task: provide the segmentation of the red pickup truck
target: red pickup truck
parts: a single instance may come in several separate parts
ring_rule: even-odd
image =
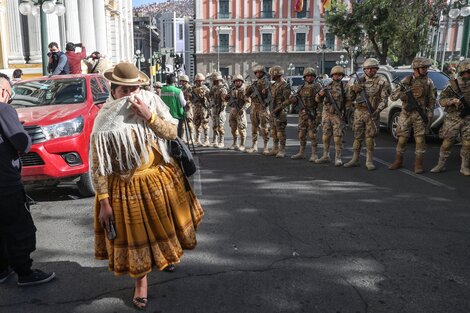
[[[32,139],[32,147],[29,153],[21,155],[23,167],[22,174],[24,183],[40,183],[50,185],[57,184],[62,181],[76,181],[80,194],[85,197],[94,195],[94,190],[89,169],[89,146],[90,136],[95,118],[99,110],[109,95],[109,86],[106,80],[99,74],[85,75],[61,75],[21,81],[13,85],[14,96],[12,104],[18,112],[19,118]]]

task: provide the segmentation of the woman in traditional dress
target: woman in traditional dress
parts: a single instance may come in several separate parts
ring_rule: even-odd
[[[139,310],[147,306],[147,275],[154,266],[159,270],[179,262],[184,249],[193,249],[196,245],[195,231],[204,214],[199,202],[191,189],[185,187],[185,178],[177,164],[168,154],[166,140],[176,139],[178,121],[172,118],[167,107],[156,94],[140,89],[150,79],[131,63],[120,63],[115,67],[106,71],[103,76],[111,82],[111,96],[99,112],[94,124],[90,145],[92,160],[91,170],[96,191],[94,233],[95,231],[95,258],[109,260],[109,268],[117,275],[128,274],[135,279],[135,288],[132,302]],[[114,227],[116,235],[113,240],[112,229]]]

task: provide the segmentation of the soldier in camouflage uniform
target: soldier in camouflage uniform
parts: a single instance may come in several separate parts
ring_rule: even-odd
[[[290,104],[290,100],[291,92],[289,84],[283,79],[284,70],[279,66],[274,66],[270,68],[270,74],[274,82],[271,87],[272,100],[270,104],[270,126],[271,136],[273,139],[273,147],[266,155],[270,156],[274,155],[278,158],[285,157],[286,134],[287,118],[287,109]]]
[[[191,102],[191,97],[192,99],[191,93],[192,87],[189,82],[189,77],[186,75],[180,75],[179,79],[180,85],[180,89],[182,90],[184,97],[186,101],[186,105],[184,108],[186,116],[186,120],[187,124],[185,122],[183,125],[184,133],[187,134],[189,133],[189,139],[184,136],[183,141],[186,142],[186,140],[193,141],[194,139],[193,115],[193,110]],[[186,125],[190,128],[186,131]]]
[[[316,95],[316,101],[319,103],[323,103],[322,122],[322,131],[323,153],[322,157],[314,162],[318,164],[331,162],[329,151],[331,137],[333,136],[335,147],[335,166],[342,166],[342,161],[341,157],[342,149],[342,140],[345,123],[344,122],[345,109],[351,106],[349,97],[348,84],[341,79],[345,76],[344,68],[340,66],[334,66],[330,73],[332,80],[329,84]],[[329,91],[340,112],[338,112],[330,101],[325,90]]]
[[[233,85],[228,95],[226,96],[226,100],[228,100],[228,104],[230,107],[229,123],[231,130],[233,138],[233,143],[230,149],[235,150],[244,151],[245,149],[246,130],[247,124],[246,114],[245,110],[251,105],[251,99],[245,95],[245,91],[246,87],[244,83],[244,79],[242,75],[238,74],[232,78]],[[237,144],[237,137],[238,133],[240,136],[240,145]]]
[[[353,158],[347,163],[343,167],[350,167],[359,166],[358,160],[362,144],[363,138],[365,138],[366,146],[366,168],[369,170],[374,170],[375,166],[373,163],[373,153],[375,145],[375,138],[378,133],[379,127],[379,115],[381,111],[387,107],[387,103],[391,90],[388,80],[383,75],[376,75],[379,68],[379,61],[373,58],[370,58],[364,61],[363,67],[365,75],[359,78],[350,88],[350,95],[351,101],[355,101],[354,121],[353,128],[354,133],[353,154]],[[365,100],[361,94],[363,91],[371,107],[371,113]]]
[[[436,173],[441,172],[445,170],[445,163],[451,152],[451,149],[459,133],[462,143],[460,154],[462,160],[460,172],[466,176],[470,176],[470,170],[469,166],[470,160],[470,114],[465,115],[470,109],[469,107],[464,114],[464,103],[460,100],[458,95],[463,96],[466,103],[470,107],[470,59],[465,59],[460,62],[457,68],[458,74],[458,78],[450,80],[445,88],[440,95],[440,104],[444,107],[447,114],[445,118],[444,123],[440,131],[440,136],[443,140],[440,150],[439,163],[430,171]]]
[[[258,146],[257,142],[258,138],[258,131],[260,131],[263,138],[263,153],[268,153],[269,151],[267,147],[269,139],[269,109],[266,103],[268,97],[268,93],[267,89],[270,88],[270,82],[266,74],[263,66],[257,65],[253,70],[257,78],[246,90],[246,96],[251,97],[251,111],[250,115],[252,130],[252,147],[246,150],[247,153],[253,153],[258,151]]]
[[[315,101],[315,96],[321,89],[321,85],[314,82],[316,76],[315,69],[308,67],[303,71],[304,84],[298,88],[296,94],[291,97],[290,100],[293,105],[301,105],[299,112],[298,123],[298,136],[300,143],[300,148],[299,152],[291,157],[291,159],[306,159],[305,151],[307,140],[307,133],[311,141],[311,147],[312,153],[309,161],[314,162],[318,159],[317,152],[317,129],[321,122],[321,107],[318,102]]]
[[[205,76],[198,72],[195,76],[195,84],[191,91],[191,102],[193,106],[195,133],[196,140],[195,145],[201,145],[200,134],[200,128],[202,127],[204,134],[204,141],[202,144],[202,146],[208,147],[210,145],[208,133],[209,125],[210,106],[209,101],[209,88],[202,83],[205,81]]]
[[[401,98],[402,104],[402,109],[398,120],[397,131],[398,141],[396,149],[396,156],[395,160],[388,168],[394,170],[403,167],[403,155],[405,151],[407,142],[411,134],[413,128],[415,143],[415,165],[414,169],[415,173],[420,174],[424,172],[423,165],[423,161],[425,149],[425,135],[428,131],[433,117],[433,111],[436,100],[436,90],[432,81],[427,75],[428,69],[431,65],[431,61],[423,57],[417,57],[412,61],[413,74],[402,79],[401,81],[402,87],[398,86],[391,94],[390,98],[393,102]],[[407,111],[408,105],[408,99],[404,89],[410,90],[419,107],[428,120],[427,125],[417,109],[410,112]]]
[[[227,104],[225,99],[228,93],[227,89],[223,82],[222,76],[218,73],[212,74],[213,85],[210,92],[210,96],[212,107],[213,136],[212,145],[213,147],[224,148],[224,126],[226,118],[226,113],[225,111]]]

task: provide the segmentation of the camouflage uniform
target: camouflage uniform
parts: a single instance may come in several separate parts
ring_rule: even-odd
[[[318,127],[321,123],[321,104],[315,101],[315,96],[321,89],[321,85],[313,81],[309,82],[306,80],[303,85],[298,88],[296,95],[291,97],[291,103],[304,106],[306,107],[300,107],[298,119],[298,136],[300,143],[300,148],[299,152],[291,157],[291,159],[305,159],[305,149],[307,141],[307,133],[311,141],[311,145],[312,153],[309,161],[313,162],[318,159],[317,154],[317,131]],[[314,69],[309,67],[305,69],[303,75],[305,80],[307,76],[317,77]],[[303,103],[299,100],[300,97]]]
[[[252,147],[246,150],[247,153],[257,152],[258,148],[257,142],[258,138],[258,131],[261,131],[261,135],[263,136],[263,152],[268,153],[267,145],[269,140],[269,109],[265,102],[268,96],[266,90],[271,87],[270,82],[264,71],[264,67],[259,65],[253,69],[256,76],[257,72],[261,72],[263,76],[252,83],[246,90],[246,96],[251,98],[251,108],[250,117],[252,129]],[[256,88],[257,92],[254,92]]]
[[[470,170],[469,166],[470,160],[470,115],[463,116],[459,115],[464,111],[464,105],[457,95],[463,96],[466,103],[470,106],[470,59],[465,59],[460,62],[457,68],[459,77],[455,79],[451,79],[446,87],[440,94],[440,104],[444,107],[447,114],[445,118],[444,123],[440,131],[440,136],[443,140],[440,150],[439,163],[430,171],[435,173],[445,171],[445,163],[451,152],[451,149],[459,133],[462,141],[462,146],[460,154],[462,160],[460,172],[466,176],[470,176]]]
[[[287,116],[287,108],[290,104],[290,100],[291,92],[289,84],[284,80],[282,76],[284,73],[283,69],[279,66],[273,66],[270,70],[270,76],[276,81],[272,84],[271,89],[272,100],[270,104],[270,128],[271,136],[273,139],[273,148],[267,153],[263,153],[266,155],[274,155],[278,158],[284,157],[285,155],[286,136]]]
[[[388,167],[392,170],[403,167],[403,155],[405,151],[407,142],[411,134],[413,128],[416,146],[415,149],[415,173],[420,174],[424,172],[423,167],[423,161],[425,149],[425,135],[430,126],[433,116],[433,111],[436,100],[435,96],[436,92],[433,82],[426,74],[420,74],[423,69],[430,67],[431,63],[429,59],[422,57],[418,57],[413,60],[412,65],[415,74],[402,78],[401,83],[405,89],[410,89],[418,105],[427,117],[429,122],[427,126],[416,109],[411,112],[406,111],[408,104],[407,97],[402,87],[397,87],[391,94],[390,98],[393,102],[401,98],[402,104],[402,109],[398,121],[397,129],[398,143],[396,149],[396,156],[395,161]]]
[[[189,129],[187,131],[186,128],[186,123],[183,124],[184,134],[188,133],[189,135],[189,141],[193,141],[194,140],[194,136],[193,113],[193,105],[191,104],[191,100],[192,96],[191,95],[192,87],[189,83],[189,77],[186,75],[182,75],[178,78],[181,84],[180,89],[182,90],[184,97],[186,101],[186,106],[184,107],[186,118],[187,125]],[[186,141],[186,136],[184,136],[183,141],[187,142]],[[182,82],[187,82],[183,86]]]
[[[210,111],[209,113],[210,106],[209,103],[209,91],[208,87],[201,83],[205,80],[205,76],[199,73],[195,77],[195,81],[201,81],[200,86],[196,85],[192,87],[191,96],[191,102],[193,105],[194,121],[196,142],[194,143],[197,145],[201,145],[200,138],[200,128],[203,127],[204,137],[204,142],[201,144],[204,146],[209,146],[209,140],[208,133],[209,125],[208,127]]]
[[[323,153],[321,158],[315,161],[316,164],[330,162],[329,150],[331,138],[333,135],[335,146],[335,166],[341,166],[342,164],[341,154],[342,150],[342,140],[345,124],[343,118],[344,112],[346,108],[351,106],[350,103],[348,88],[346,82],[332,80],[332,82],[326,87],[330,92],[337,105],[341,112],[337,112],[326,95],[327,94],[321,95],[319,92],[316,96],[316,102],[323,103],[322,122],[322,131]],[[330,76],[337,74],[344,76],[344,69],[340,66],[334,66],[330,72]]]
[[[244,83],[244,79],[240,74],[233,76],[233,85],[230,91],[228,96],[230,109],[229,122],[233,138],[233,143],[230,149],[236,149],[234,150],[244,151],[245,149],[246,130],[247,124],[246,114],[245,110],[251,105],[251,99],[245,96],[245,91],[246,87]],[[238,133],[240,136],[240,145],[237,145],[237,137]],[[236,81],[241,81],[242,85],[239,87],[236,86]]]
[[[379,116],[381,111],[386,108],[391,89],[388,80],[383,76],[375,73],[370,77],[365,74],[356,81],[350,88],[350,95],[351,101],[356,101],[355,105],[353,131],[354,131],[353,158],[343,166],[347,167],[359,166],[358,158],[360,153],[363,138],[365,138],[366,144],[366,168],[369,170],[374,170],[375,166],[373,163],[373,153],[375,145],[374,137],[378,134],[379,126]],[[379,66],[379,61],[375,59],[371,58],[365,61],[363,66],[364,70],[369,69],[374,69],[378,70]],[[366,101],[361,94],[362,90],[364,90],[372,111],[370,114]]]
[[[213,139],[212,142],[213,147],[224,148],[224,127],[226,119],[226,110],[227,103],[225,99],[228,93],[227,89],[223,82],[221,75],[217,73],[217,74],[213,76],[213,81],[214,83],[211,90],[210,95],[212,106]],[[218,85],[214,82],[218,80]]]

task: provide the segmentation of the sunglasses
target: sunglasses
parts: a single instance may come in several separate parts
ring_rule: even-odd
[[[6,89],[4,88],[0,89],[2,90],[1,96],[2,98],[5,97],[5,91],[8,95],[8,99],[7,103],[10,104],[12,101],[12,93]]]

